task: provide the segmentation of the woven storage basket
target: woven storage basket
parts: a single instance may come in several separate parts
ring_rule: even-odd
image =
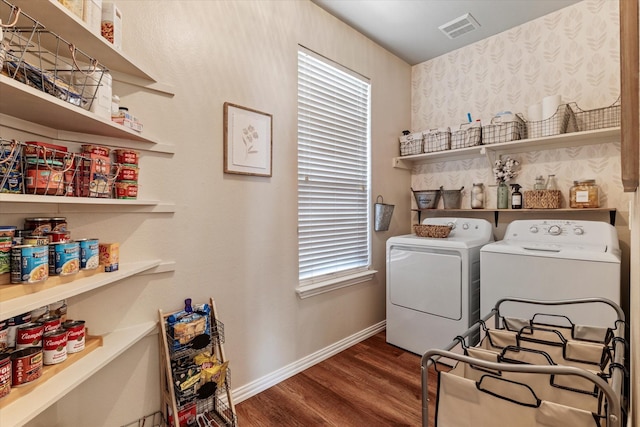
[[[561,190],[534,190],[532,191],[524,191],[524,208],[529,209],[556,209],[560,208],[561,202]]]
[[[419,225],[415,224],[414,227],[414,231],[416,235],[420,237],[443,238],[447,238],[451,231],[451,227],[444,225]]]

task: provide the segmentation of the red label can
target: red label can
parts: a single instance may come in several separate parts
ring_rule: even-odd
[[[67,353],[71,354],[79,352],[85,349],[85,321],[68,321],[63,324],[63,328],[67,331]]]
[[[11,354],[12,366],[12,386],[19,386],[35,380],[41,377],[43,364],[42,353],[42,349],[39,347],[29,347],[17,351]]]
[[[40,323],[29,323],[18,327],[16,333],[16,349],[23,349],[29,347],[42,347],[42,339],[44,332],[44,324]]]
[[[59,316],[49,315],[47,315],[42,318],[41,317],[40,322],[42,322],[44,326],[44,334],[48,334],[47,333],[61,328],[61,320]]]
[[[51,365],[60,363],[67,359],[67,331],[63,329],[58,329],[44,334],[43,339],[43,357],[44,365]]]
[[[11,368],[11,358],[9,353],[4,353],[0,355],[0,398],[1,398],[9,394],[11,386],[12,369]]]
[[[70,241],[70,232],[66,231],[53,231],[45,233],[47,234],[44,235],[49,238],[49,243],[57,243],[59,242],[66,243]]]

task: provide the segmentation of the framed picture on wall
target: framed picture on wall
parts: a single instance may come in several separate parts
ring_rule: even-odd
[[[272,177],[272,115],[252,109],[226,102],[224,102],[224,172],[237,174]]]

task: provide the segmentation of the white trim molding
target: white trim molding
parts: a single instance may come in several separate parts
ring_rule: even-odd
[[[303,358],[247,384],[244,385],[232,391],[234,402],[237,404],[275,385],[336,354],[386,329],[386,319],[363,330],[341,340]]]
[[[310,297],[342,288],[365,282],[371,280],[377,272],[377,270],[367,270],[348,275],[334,278],[323,281],[301,285],[295,289],[300,299],[304,299]]]

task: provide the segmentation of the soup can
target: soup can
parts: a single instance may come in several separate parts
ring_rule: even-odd
[[[0,353],[0,399],[5,396],[9,394],[11,387],[12,370],[11,367],[11,357],[9,353]]]
[[[45,333],[43,337],[43,359],[44,365],[51,365],[60,363],[67,359],[67,340],[68,334],[66,330],[61,328]]]
[[[18,326],[31,322],[31,313],[25,313],[18,316],[8,319],[7,347],[11,348],[15,347],[16,343],[16,333]]]
[[[54,218],[50,218],[51,228],[51,232],[66,232],[68,231],[68,227],[66,217],[52,217]]]
[[[44,329],[44,334],[45,334],[54,330],[61,328],[62,323],[60,318],[59,316],[47,314],[47,315],[40,319],[40,322],[43,323]]]
[[[38,246],[46,246],[50,243],[49,238],[48,236],[44,235],[31,235],[23,237],[23,245]]]
[[[13,243],[13,236],[0,236],[0,274],[9,273],[11,270],[11,250]]]
[[[67,332],[67,353],[71,354],[79,352],[85,349],[85,322],[81,320],[76,321],[68,321],[63,323],[63,327]]]
[[[14,235],[13,238],[13,246],[17,246],[25,244],[23,239],[26,236],[32,235],[33,231],[34,230],[16,230]]]
[[[37,246],[23,245],[13,247],[11,253],[11,283],[36,283],[46,280],[48,277],[49,266],[48,261],[48,246]]]
[[[34,322],[38,321],[42,318],[48,315],[49,315],[49,307],[50,306],[47,305],[40,307],[31,311],[31,321]]]
[[[49,274],[52,275],[66,276],[76,274],[79,270],[79,244],[76,242],[54,243],[49,245]]]
[[[16,331],[16,349],[21,349],[29,347],[42,347],[42,340],[44,332],[44,325],[38,322],[34,322],[19,326]]]
[[[49,239],[49,244],[51,243],[68,242],[70,241],[70,233],[67,231],[50,231],[52,232],[47,232],[45,236]]]
[[[75,240],[79,243],[80,249],[80,269],[90,270],[98,268],[99,264],[99,240],[95,238],[86,238],[88,239],[83,239]]]
[[[58,316],[62,323],[66,322],[67,312],[67,307],[66,300],[62,300],[49,304],[49,313],[54,316]]]
[[[12,385],[13,387],[25,384],[35,380],[41,377],[43,364],[42,352],[42,348],[38,347],[30,347],[11,352],[12,370]]]
[[[27,230],[33,230],[32,235],[43,235],[47,232],[51,231],[51,222],[50,218],[25,218],[24,228]]]
[[[4,320],[0,321],[0,353],[2,353],[8,349],[8,342],[9,324],[9,319]]]

